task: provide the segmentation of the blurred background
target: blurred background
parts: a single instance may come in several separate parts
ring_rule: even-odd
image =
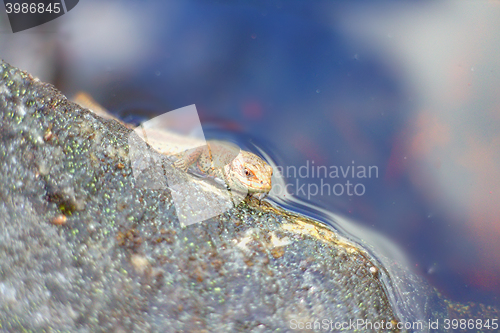
[[[245,147],[254,144],[263,149],[283,168],[308,165],[332,167],[376,166],[379,174],[370,178],[350,177],[284,177],[287,183],[305,185],[304,193],[295,186],[290,188],[293,194],[328,210],[350,218],[385,235],[395,243],[408,258],[409,265],[448,298],[458,301],[474,301],[500,305],[500,90],[500,2],[433,1],[411,2],[255,1],[132,1],[82,0],[73,10],[55,20],[38,27],[14,34],[10,30],[5,12],[0,8],[0,58],[55,85],[69,97],[82,90],[91,94],[99,103],[127,121],[136,122],[195,103],[207,136],[227,137]],[[345,183],[363,184],[364,195],[312,193],[313,185]]]

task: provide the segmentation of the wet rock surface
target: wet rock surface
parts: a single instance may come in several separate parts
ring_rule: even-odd
[[[403,272],[400,276],[389,276],[384,268],[361,249],[340,239],[333,231],[307,218],[288,213],[265,202],[260,205],[255,200],[247,200],[220,216],[185,227],[180,226],[169,190],[155,190],[137,186],[129,157],[128,141],[131,130],[112,120],[105,120],[69,101],[54,88],[5,63],[0,63],[0,330],[7,332],[23,331],[122,332],[236,332],[303,331],[301,324],[327,320],[329,325],[361,319],[379,323],[411,321],[446,317],[451,307],[415,276]],[[196,182],[190,175],[184,174],[185,181]],[[397,292],[411,289],[414,293]]]

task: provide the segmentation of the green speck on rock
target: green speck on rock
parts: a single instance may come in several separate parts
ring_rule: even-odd
[[[76,208],[75,206],[70,203],[62,202],[64,203],[60,203],[59,208],[59,209],[61,212],[63,214],[67,216],[71,216],[75,210]]]

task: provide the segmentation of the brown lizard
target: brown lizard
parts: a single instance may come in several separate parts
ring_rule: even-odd
[[[272,167],[255,154],[247,151],[236,149],[228,143],[220,141],[212,140],[205,142],[188,137],[181,136],[166,130],[148,129],[145,136],[149,145],[165,155],[175,157],[174,167],[186,171],[192,166],[195,166],[198,172],[204,175],[221,179],[225,181],[229,188],[246,190],[248,194],[261,199],[267,195],[271,189],[271,178],[273,171]],[[89,109],[103,118],[115,120],[129,127],[130,125],[125,124],[105,110],[86,93],[80,92],[73,99],[76,103]],[[183,149],[183,147],[189,148],[197,147],[193,149]]]
[[[261,197],[266,195],[271,189],[271,178],[273,170],[271,166],[255,154],[242,150],[236,155],[233,148],[225,142],[210,140],[206,145],[181,153],[177,160],[174,162],[174,166],[182,170],[186,171],[191,165],[196,164],[198,170],[203,174],[224,180],[230,189],[240,189],[245,190],[252,195],[260,194]]]

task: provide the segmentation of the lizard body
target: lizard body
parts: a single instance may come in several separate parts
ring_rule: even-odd
[[[222,179],[228,184],[230,188],[242,188],[247,190],[250,194],[259,193],[267,194],[271,189],[271,185],[272,167],[255,154],[245,151],[239,151],[237,155],[234,152],[234,148],[224,142],[212,140],[207,142],[207,145],[199,147],[184,153],[174,162],[174,166],[185,171],[192,165],[196,164],[197,168],[204,174]]]
[[[186,172],[192,165],[202,174],[224,180],[229,187],[233,189],[237,188],[246,190],[251,195],[263,197],[271,190],[271,179],[273,168],[258,156],[250,152],[241,150],[227,142],[212,140],[206,142],[193,138],[181,135],[162,129],[148,129],[143,131],[145,141],[152,147],[163,154],[174,158],[173,166]],[[129,127],[104,109],[86,93],[79,93],[74,97],[75,102],[89,109],[103,118],[115,120]]]

